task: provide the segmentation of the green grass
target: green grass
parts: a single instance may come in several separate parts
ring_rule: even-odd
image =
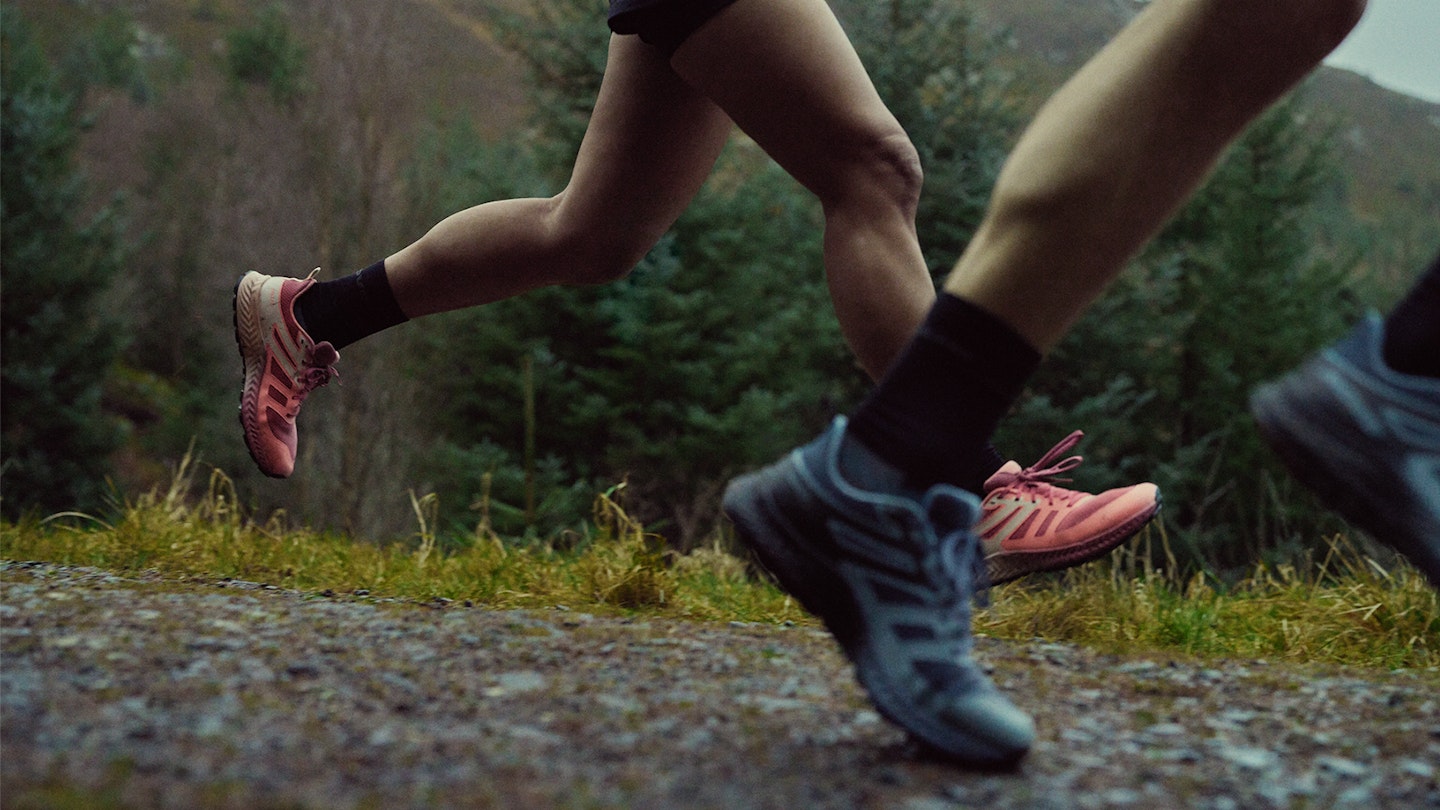
[[[419,530],[406,542],[382,545],[289,525],[282,513],[259,522],[244,514],[230,480],[217,470],[197,495],[187,464],[167,489],[154,491],[120,507],[111,520],[66,512],[46,519],[0,524],[0,558],[90,566],[124,574],[155,570],[167,578],[209,580],[232,579],[260,582],[297,590],[427,600],[441,598],[501,609],[564,606],[572,609],[661,612],[690,620],[803,621],[806,615],[785,594],[753,581],[741,560],[712,547],[679,556],[663,548],[663,543],[628,516],[609,492],[595,497],[591,536],[563,544],[504,540],[482,524],[470,537],[438,539],[434,531],[434,498],[411,498]]]
[[[0,525],[0,558],[91,566],[123,574],[154,570],[171,580],[248,580],[311,592],[427,600],[443,598],[490,608],[566,608],[599,612],[634,612],[692,620],[815,623],[794,602],[751,571],[719,538],[709,547],[677,555],[625,513],[611,492],[596,497],[590,535],[574,543],[507,542],[482,524],[470,537],[440,543],[434,532],[434,499],[412,498],[418,529],[409,542],[381,545],[288,525],[281,514],[260,522],[242,513],[230,480],[216,470],[202,492],[193,485],[193,469],[185,466],[170,486],[123,505],[111,522],[72,513]],[[1021,581],[992,590],[990,607],[976,613],[975,630],[995,637],[1075,642],[1107,652],[1266,659],[1390,668],[1440,667],[1440,601],[1418,573],[1404,565],[1387,570],[1339,537],[1326,542],[1327,556],[1311,570],[1257,567],[1248,578],[1227,587],[1202,574],[1182,581],[1150,561],[1166,557],[1164,535],[1148,532],[1106,560],[1031,583]],[[1158,538],[1161,554],[1150,553]]]
[[[1392,668],[1440,667],[1440,600],[1419,572],[1401,563],[1386,569],[1342,536],[1318,542],[1325,555],[1312,569],[1258,566],[1240,582],[1225,587],[1204,573],[1181,581],[1150,561],[1171,558],[1168,553],[1152,554],[1151,544],[1166,545],[1162,531],[1148,528],[1134,543],[1113,552],[1109,560],[1075,569],[1041,584],[997,589],[994,606],[977,620],[977,631],[1008,638],[1040,637],[1051,640],[1072,641],[1116,653],[1157,651],[1200,658],[1251,658]]]

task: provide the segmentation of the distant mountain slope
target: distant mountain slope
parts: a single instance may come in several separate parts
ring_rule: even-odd
[[[1415,240],[1423,253],[1428,240],[1440,245],[1440,106],[1389,91],[1349,71],[1323,67],[1310,85],[1317,126],[1335,127],[1347,182],[1347,204],[1362,221],[1387,224],[1388,238]],[[497,136],[520,127],[527,104],[519,62],[497,43],[486,19],[488,10],[527,8],[524,0],[292,0],[288,5],[302,12],[340,1],[352,6],[356,14],[378,13],[389,17],[394,46],[407,54],[398,64],[414,75],[403,81],[415,91],[404,115],[428,115],[437,110],[472,118],[480,130]],[[1033,108],[1144,6],[1135,0],[968,0],[982,26],[994,32],[1008,32],[1008,61]],[[243,23],[258,5],[240,0],[147,0],[133,3],[57,4],[50,0],[6,0],[25,11],[51,39],[67,36],[67,21],[93,17],[99,9],[119,6],[186,54],[202,72],[218,66],[226,32]],[[877,0],[832,0],[846,19],[856,3]],[[332,36],[335,32],[309,31],[308,37]],[[595,25],[603,25],[599,0]]]
[[[1316,113],[1312,120],[1317,127],[1334,127],[1339,136],[1337,144],[1347,183],[1347,203],[1356,216],[1381,230],[1377,238],[1414,241],[1397,261],[1412,261],[1415,255],[1433,254],[1440,245],[1440,105],[1388,90],[1350,71],[1323,66],[1306,87]],[[1056,87],[1145,5],[1134,0],[969,0],[978,20],[990,30],[1007,32],[1019,70],[1036,84],[1037,100]]]

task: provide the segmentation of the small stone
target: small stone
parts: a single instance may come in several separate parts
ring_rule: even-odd
[[[1358,786],[1347,790],[1336,797],[1336,804],[1342,806],[1346,805],[1362,807],[1368,807],[1373,806],[1374,795],[1372,789],[1366,786]]]
[[[378,679],[392,687],[408,694],[419,694],[422,690],[413,680],[403,675],[389,671],[380,673]]]
[[[624,714],[642,711],[644,707],[638,700],[626,696],[611,694],[600,694],[595,699],[597,703],[613,711]]]
[[[1243,768],[1254,770],[1264,770],[1274,764],[1277,758],[1273,752],[1264,749],[1244,747],[1222,749],[1220,755],[1227,760]]]
[[[532,671],[503,672],[497,676],[497,687],[505,693],[520,693],[538,691],[548,686],[548,680],[540,673]]]
[[[1144,729],[1147,733],[1158,736],[1179,736],[1185,734],[1187,730],[1184,726],[1177,723],[1159,723]]]
[[[387,746],[395,742],[398,738],[398,734],[393,725],[387,724],[374,729],[367,738],[368,745],[379,747]]]
[[[678,741],[677,745],[681,750],[693,751],[708,745],[714,740],[714,733],[704,728],[692,729],[687,733]]]
[[[1163,749],[1155,752],[1152,756],[1156,759],[1161,761],[1183,763],[1193,763],[1198,762],[1203,758],[1201,754],[1193,749]]]
[[[1126,806],[1136,804],[1142,800],[1142,794],[1135,790],[1126,788],[1118,788],[1106,791],[1103,795],[1104,800],[1106,804],[1114,806]]]
[[[740,695],[735,699],[738,704],[756,707],[765,714],[774,714],[778,712],[812,708],[811,704],[804,701],[790,698],[783,698],[766,695]]]
[[[1405,773],[1425,779],[1429,779],[1434,775],[1435,771],[1434,767],[1421,761],[1410,759],[1400,763],[1400,770]]]
[[[1358,777],[1363,776],[1369,771],[1369,767],[1356,761],[1339,757],[1322,756],[1316,759],[1316,764],[1323,769],[1330,771],[1344,777]]]

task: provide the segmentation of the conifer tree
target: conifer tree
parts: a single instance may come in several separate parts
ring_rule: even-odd
[[[1012,83],[998,64],[1003,49],[999,39],[979,29],[967,4],[941,0],[891,0],[842,5],[856,48],[880,94],[916,146],[926,177],[917,215],[917,226],[926,260],[936,278],[942,278],[956,262],[982,218],[992,186],[1007,153],[1010,141],[1020,124]]]
[[[3,95],[0,128],[3,156],[0,160],[0,303],[3,307],[3,364],[0,368],[0,430],[5,514],[15,515],[28,510],[92,509],[101,503],[109,453],[116,447],[120,432],[101,407],[103,385],[123,344],[123,331],[107,304],[111,283],[123,264],[116,229],[108,211],[86,222],[80,213],[87,189],[73,161],[79,131],[74,96],[61,92],[55,70],[45,61],[18,15],[8,7],[0,10],[0,85]]]

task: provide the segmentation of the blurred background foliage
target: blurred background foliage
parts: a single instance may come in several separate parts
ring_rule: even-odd
[[[294,0],[266,5],[220,0],[61,3],[15,0],[4,8],[3,454],[0,503],[7,517],[72,509],[101,512],[163,482],[188,449],[231,475],[249,506],[380,541],[411,530],[410,492],[436,493],[441,526],[462,539],[482,520],[506,537],[555,539],[583,526],[595,495],[623,481],[627,509],[680,549],[710,542],[725,480],[806,440],[861,397],[869,384],[844,349],[823,283],[818,205],[738,132],[691,208],[626,280],[599,288],[557,288],[404,326],[346,349],[342,380],[306,403],[298,476],[276,483],[254,473],[235,428],[237,370],[228,305],[233,282],[243,271],[341,276],[401,247],[448,213],[490,199],[551,194],[563,186],[604,66],[606,35],[599,0],[413,0]],[[1367,85],[1346,95],[1356,77],[1327,70],[1252,126],[1192,202],[1051,357],[997,437],[1002,452],[1027,464],[1077,426],[1088,433],[1074,486],[1095,490],[1149,478],[1165,491],[1164,527],[1183,565],[1225,573],[1255,561],[1303,562],[1320,537],[1345,531],[1264,452],[1243,407],[1247,392],[1336,336],[1366,308],[1389,305],[1440,243],[1440,171],[1386,175],[1373,152],[1387,143],[1353,115],[1359,104],[1387,106],[1386,132],[1436,114],[1435,107]],[[992,181],[1029,111],[1124,18],[1108,3],[1030,3],[838,0],[834,4],[879,88],[920,149],[927,177],[917,228],[938,283],[979,222]],[[1089,21],[1065,29],[1055,14]]]

